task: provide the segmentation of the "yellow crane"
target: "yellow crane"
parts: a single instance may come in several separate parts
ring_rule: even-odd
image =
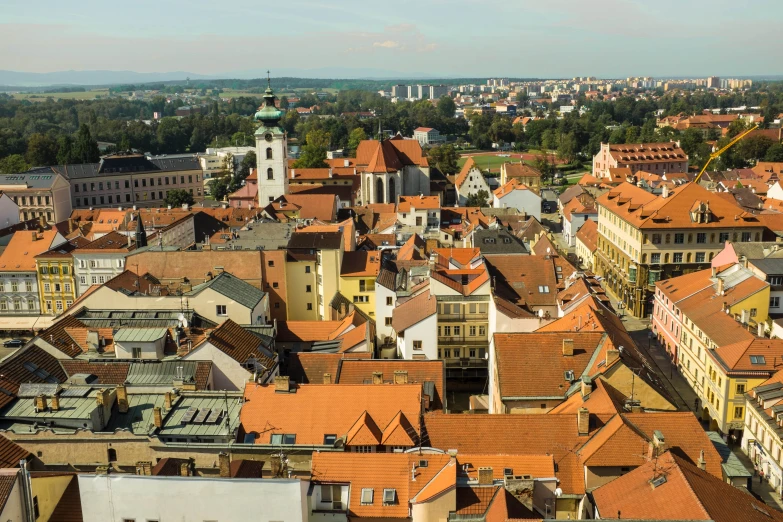
[[[717,158],[734,145],[760,126],[757,124],[738,135],[731,141],[726,145],[717,151],[710,154],[709,160],[705,164],[699,173],[694,180],[694,183],[698,183],[701,177],[708,167],[713,160]]]

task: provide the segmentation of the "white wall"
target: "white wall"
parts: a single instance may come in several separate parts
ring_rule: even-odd
[[[467,179],[463,183],[458,189],[459,201],[459,206],[465,206],[470,195],[475,194],[482,190],[486,191],[490,198],[492,197],[492,192],[481,171],[477,168],[474,168],[469,171]]]
[[[126,253],[110,253],[91,254],[79,254],[74,253],[74,273],[76,286],[78,295],[82,294],[93,284],[103,284],[125,270],[125,259]],[[92,268],[91,263],[94,262],[96,266]],[[94,276],[95,282],[92,281]]]
[[[783,186],[781,186],[781,182],[776,182],[773,186],[769,188],[767,194],[767,198],[779,200],[783,200]]]
[[[541,197],[531,190],[527,190],[515,189],[500,198],[493,195],[493,206],[496,208],[515,208],[523,211],[528,215],[533,216],[539,221],[541,220]]]
[[[422,356],[429,360],[437,360],[437,314],[433,314],[418,323],[408,328],[404,332],[404,337],[398,336],[397,340],[398,350],[401,358],[411,360],[415,355],[418,359]],[[413,350],[413,340],[422,340],[422,350]]]
[[[128,359],[133,358],[133,348],[141,348],[141,359],[159,360],[163,359],[166,336],[165,335],[159,339],[151,342],[127,342],[115,343],[115,357],[121,359]]]
[[[243,390],[245,385],[252,377],[252,372],[242,366],[243,365],[223,352],[207,341],[201,344],[199,347],[182,357],[183,360],[206,361],[213,361],[213,380],[214,384],[213,389],[218,390],[227,390],[232,391]],[[267,380],[270,381],[279,373],[277,366],[274,371]]]
[[[290,522],[306,522],[308,515],[306,500],[308,482],[289,479],[243,479],[188,477],[160,477],[129,475],[97,475],[85,474],[78,476],[84,522],[122,522],[128,519],[139,521],[195,521],[244,522],[250,520],[265,522],[279,521]]]
[[[569,246],[575,246],[575,238],[576,234],[588,218],[597,222],[598,218],[598,213],[582,213],[572,212],[570,221],[567,220],[565,216],[563,216],[563,237]]]
[[[3,228],[11,226],[20,222],[19,215],[19,207],[9,196],[3,193],[0,197],[0,228]]]
[[[0,513],[0,520],[4,521],[25,521],[23,503],[23,497],[20,484],[21,478],[17,476],[17,480],[15,481],[11,491],[1,512]]]
[[[379,344],[382,343],[384,338],[388,336],[394,336],[394,331],[392,327],[385,325],[385,317],[392,317],[393,310],[396,304],[396,293],[381,285],[376,282],[375,287],[375,310],[376,332],[376,336]],[[392,305],[387,307],[386,303],[387,297],[392,297]]]

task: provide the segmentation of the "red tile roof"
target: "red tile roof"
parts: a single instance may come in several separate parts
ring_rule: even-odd
[[[397,334],[401,334],[408,328],[433,315],[437,312],[437,300],[433,297],[429,291],[425,291],[416,296],[395,307],[392,313],[392,327]]]

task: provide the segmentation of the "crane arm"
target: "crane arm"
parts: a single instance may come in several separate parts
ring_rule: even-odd
[[[706,170],[712,161],[717,158],[738,142],[748,135],[750,133],[758,128],[760,126],[757,124],[738,135],[731,141],[726,145],[717,151],[710,154],[710,157],[694,180],[694,183],[698,183],[703,174]]]

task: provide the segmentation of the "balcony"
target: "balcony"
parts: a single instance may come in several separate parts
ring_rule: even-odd
[[[456,336],[438,336],[438,346],[480,346],[484,347],[488,346],[488,339],[484,337]]]
[[[456,359],[445,359],[444,362],[446,368],[487,368],[488,364],[487,360],[483,359],[460,358]]]
[[[488,313],[469,313],[465,314],[438,314],[438,322],[460,322],[482,321],[486,322],[488,319]]]

